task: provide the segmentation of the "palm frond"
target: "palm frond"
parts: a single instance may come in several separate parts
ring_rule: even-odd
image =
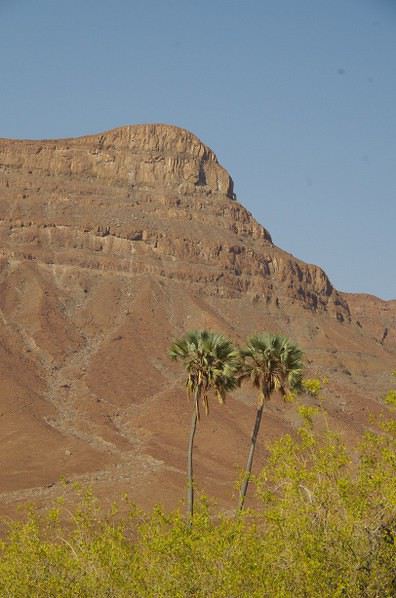
[[[280,391],[284,396],[289,391],[297,391],[301,388],[303,369],[302,359],[303,355],[300,349],[285,336],[262,333],[251,336],[247,341],[247,345],[240,352],[243,363],[240,372],[240,380],[250,379],[251,383],[259,390],[259,402],[270,396],[275,391]]]
[[[239,383],[239,374],[241,367],[241,356],[230,341],[220,334],[206,330],[201,331],[189,331],[181,338],[173,342],[168,353],[172,359],[182,361],[187,374],[186,386],[190,395],[198,388],[199,398],[203,403],[207,413],[209,410],[208,394],[211,390],[222,403],[227,393],[235,389]]]

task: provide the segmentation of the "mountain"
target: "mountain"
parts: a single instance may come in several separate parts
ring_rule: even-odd
[[[338,293],[322,269],[301,261],[274,245],[270,235],[235,198],[232,179],[211,150],[189,131],[167,125],[138,125],[74,139],[35,141],[0,140],[0,427],[3,440],[0,461],[0,506],[5,511],[21,499],[33,498],[44,502],[61,491],[59,479],[89,481],[98,495],[108,498],[124,491],[144,506],[160,501],[171,506],[183,495],[185,450],[191,407],[185,398],[182,370],[166,356],[171,341],[187,330],[205,327],[222,332],[241,343],[252,332],[266,330],[287,334],[305,350],[308,375],[329,377],[326,404],[331,425],[353,440],[383,408],[381,402],[396,363],[396,301],[383,301],[373,296]],[[254,411],[254,393],[245,386],[224,407],[213,404],[211,416],[201,421],[196,451],[198,485],[225,504],[230,504],[230,493],[244,462]],[[264,461],[264,443],[299,424],[295,407],[273,400],[265,415],[256,468]]]

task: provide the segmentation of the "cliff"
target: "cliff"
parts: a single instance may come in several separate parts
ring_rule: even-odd
[[[167,359],[167,348],[174,337],[191,328],[206,327],[222,331],[238,342],[254,331],[265,329],[287,334],[303,346],[311,374],[330,377],[328,411],[334,425],[351,437],[367,425],[367,414],[381,412],[381,395],[390,384],[389,373],[396,365],[396,304],[375,298],[338,293],[321,268],[302,262],[274,245],[269,234],[235,198],[232,179],[208,147],[186,130],[164,125],[139,125],[75,139],[35,141],[0,140],[0,424],[4,438],[0,482],[4,505],[18,497],[51,495],[60,476],[90,480],[106,496],[125,489],[143,504],[161,488],[164,500],[172,504],[184,485],[184,445],[190,405],[185,401],[181,372]],[[221,499],[242,465],[240,461],[250,429],[254,396],[245,388],[222,411],[215,406],[212,418],[202,421],[198,444],[200,478]],[[275,402],[269,406],[263,437],[269,438],[296,426],[295,408]],[[135,488],[133,480],[142,475],[146,484]]]

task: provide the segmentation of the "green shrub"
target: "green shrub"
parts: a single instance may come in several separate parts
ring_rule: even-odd
[[[329,432],[323,437],[316,436],[312,428],[313,413],[304,413],[305,422],[296,440],[287,434],[272,445],[267,464],[256,480],[258,507],[235,517],[213,514],[204,499],[198,504],[192,529],[178,512],[167,513],[159,508],[147,515],[131,507],[129,514],[121,516],[115,509],[105,514],[89,492],[82,496],[79,505],[70,515],[62,504],[58,504],[42,517],[32,510],[25,521],[11,523],[0,544],[0,597],[7,597],[168,598],[187,597],[235,598],[338,597],[394,597],[396,593],[396,421],[383,422],[381,432],[365,434],[358,448],[351,451],[336,435]]]

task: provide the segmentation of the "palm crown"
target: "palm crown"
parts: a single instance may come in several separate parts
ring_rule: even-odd
[[[303,370],[302,357],[302,351],[286,337],[268,334],[257,334],[248,339],[246,348],[241,350],[241,355],[244,361],[241,377],[250,379],[251,383],[259,390],[259,403],[269,398],[274,391],[280,391],[284,396],[288,390],[293,391],[301,388]]]
[[[243,364],[240,375],[240,379],[250,379],[251,383],[259,390],[255,422],[251,437],[251,441],[245,473],[240,492],[239,511],[243,509],[252,468],[253,460],[257,438],[261,423],[264,404],[264,400],[269,400],[273,391],[279,391],[284,397],[288,391],[297,391],[301,388],[303,368],[301,350],[286,337],[264,333],[252,336],[248,339],[246,348],[241,350],[241,357]]]
[[[170,358],[183,361],[187,374],[186,386],[189,394],[194,396],[196,411],[199,418],[199,406],[200,398],[203,402],[207,414],[209,407],[208,400],[208,393],[212,390],[222,404],[227,392],[232,390],[237,386],[238,382],[236,375],[240,368],[240,355],[229,340],[222,335],[206,330],[189,332],[173,343],[170,349]]]

